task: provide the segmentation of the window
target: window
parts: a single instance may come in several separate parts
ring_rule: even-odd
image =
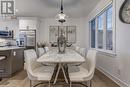
[[[112,13],[113,15],[112,9],[112,5],[109,5],[108,7],[104,9],[101,13],[92,20],[90,22],[90,44],[91,48],[94,48],[102,50],[106,50],[113,51],[113,36],[114,36],[112,24]]]
[[[91,21],[91,47],[94,48],[95,48],[95,38],[96,26],[95,19]]]
[[[112,7],[108,8],[108,10],[106,12],[106,49],[109,50],[113,50],[113,36],[112,23]]]
[[[99,49],[103,49],[103,24],[104,20],[103,22],[104,13],[102,14],[100,16],[99,15],[97,19],[99,20],[97,20],[98,26],[98,35],[97,33],[98,37],[97,35],[98,39],[97,38],[98,42],[98,47]]]

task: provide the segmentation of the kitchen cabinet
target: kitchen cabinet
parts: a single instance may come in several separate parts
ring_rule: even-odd
[[[22,69],[23,69],[24,63],[24,57],[23,53],[24,55],[23,51],[24,53],[23,49],[16,49],[11,51],[12,63],[12,73],[14,73]]]
[[[0,51],[0,56],[5,56],[5,59],[1,60],[0,61],[0,78],[1,78],[5,77],[10,76],[11,70],[11,60],[10,56],[11,52],[10,54],[11,51],[7,50],[5,51]]]
[[[0,56],[5,57],[5,59],[1,60],[0,61],[0,78],[3,78],[12,76],[12,74],[16,73],[18,71],[22,70],[24,67],[24,49],[22,48],[18,49],[16,49],[2,50],[0,52]]]
[[[36,30],[37,28],[37,24],[38,26],[37,22],[38,23],[36,18],[31,17],[27,18],[29,17],[26,18],[26,17],[22,18],[19,18],[19,29],[22,30],[30,29],[31,30]]]

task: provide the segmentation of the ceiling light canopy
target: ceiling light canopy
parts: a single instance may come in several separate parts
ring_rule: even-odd
[[[64,14],[63,9],[63,0],[61,0],[61,2],[60,13],[56,15],[56,20],[59,20],[57,21],[63,23],[66,22],[66,18],[67,18],[66,14]]]

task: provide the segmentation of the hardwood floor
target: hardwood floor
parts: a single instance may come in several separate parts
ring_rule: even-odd
[[[11,78],[4,79],[1,81],[0,82],[0,87],[30,87],[29,84],[29,79],[27,77],[26,70],[25,72],[24,70],[20,72],[15,75]],[[112,81],[100,72],[97,70],[96,71],[94,77],[92,81],[92,87],[120,87]],[[63,83],[59,84],[57,84],[51,87],[69,87],[67,84]],[[39,87],[48,87],[48,85],[42,85],[40,86],[36,86]],[[84,86],[76,85],[71,86],[74,87],[82,87]],[[35,84],[34,82],[33,84]]]

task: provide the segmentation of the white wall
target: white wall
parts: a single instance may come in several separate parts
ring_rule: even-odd
[[[76,45],[83,47],[85,47],[85,43],[84,43],[86,38],[88,38],[84,36],[86,36],[85,33],[86,35],[85,30],[85,22],[84,18],[69,19],[68,17],[68,20],[62,25],[67,26],[76,26],[77,27],[76,36],[77,34],[76,38],[77,40]],[[54,19],[48,19],[50,18],[46,19],[41,19],[40,28],[39,33],[40,31],[40,42],[45,42],[43,41],[48,42],[49,42],[49,26],[59,26],[57,25],[61,26],[61,24]]]
[[[116,0],[112,1],[114,2],[113,7],[115,8],[116,12],[116,17],[115,15],[116,20],[114,24],[116,28],[116,50],[115,48],[117,56],[110,56],[103,54],[105,53],[100,53],[98,54],[97,63],[97,68],[104,72],[104,73],[110,77],[115,81],[116,81],[123,87],[130,87],[130,67],[129,69],[130,63],[130,38],[129,40],[130,34],[130,24],[125,24],[120,21],[119,16],[119,11],[120,7],[124,0],[117,0],[115,1]],[[101,0],[97,6],[92,11],[87,18],[87,23],[88,23],[90,19],[91,19],[108,4],[110,0]],[[90,24],[87,24],[87,37],[89,37],[88,35],[89,29],[88,25]],[[89,43],[87,43],[86,45],[88,48]]]

